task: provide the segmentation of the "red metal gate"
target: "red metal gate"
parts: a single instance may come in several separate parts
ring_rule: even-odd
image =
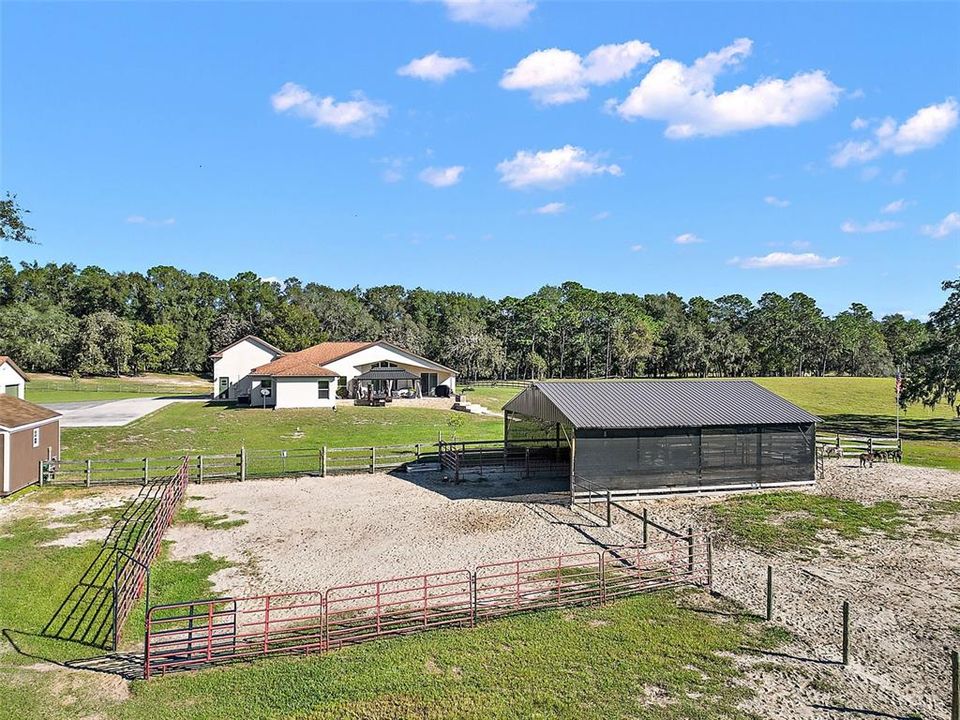
[[[465,569],[340,586],[328,589],[325,595],[326,607],[326,648],[332,649],[377,638],[449,626],[472,626],[474,622],[470,573]]]

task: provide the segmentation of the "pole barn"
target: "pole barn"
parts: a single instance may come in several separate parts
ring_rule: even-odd
[[[657,493],[750,489],[814,483],[816,417],[753,382],[745,380],[624,380],[620,381],[536,381],[504,406],[505,444],[522,444],[524,439],[559,433],[570,449],[571,493],[578,494],[578,486],[608,490],[618,498]]]

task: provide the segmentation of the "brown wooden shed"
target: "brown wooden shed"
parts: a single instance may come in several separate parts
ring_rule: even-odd
[[[0,394],[0,456],[2,460],[0,467],[0,498],[39,481],[40,461],[53,457],[60,457],[60,413],[10,395]]]

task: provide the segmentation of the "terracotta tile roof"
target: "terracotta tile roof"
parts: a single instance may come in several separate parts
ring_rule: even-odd
[[[317,377],[324,376],[335,377],[336,373],[324,367],[328,363],[361,350],[375,344],[371,342],[325,342],[300,351],[281,356],[271,362],[256,368],[250,374],[255,376]]]
[[[26,380],[29,381],[29,376],[21,369],[18,366],[9,356],[4,355],[0,355],[0,365],[7,363]]]
[[[279,355],[284,355],[283,351],[277,348],[271,344],[256,336],[252,335],[247,335],[242,338],[234,342],[217,352],[210,355],[210,359],[217,359],[222,357],[223,353],[237,345],[245,341],[250,340],[255,342]]]
[[[7,429],[14,429],[26,425],[61,416],[61,414],[49,409],[29,402],[10,395],[0,394],[0,426]]]

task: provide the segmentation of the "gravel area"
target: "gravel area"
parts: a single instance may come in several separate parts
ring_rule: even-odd
[[[947,717],[949,704],[949,650],[960,647],[960,507],[945,510],[941,501],[960,499],[960,473],[882,463],[862,470],[846,461],[829,464],[824,479],[811,492],[867,503],[890,499],[901,504],[909,520],[897,539],[871,533],[854,541],[825,537],[829,543],[817,557],[770,555],[719,542],[714,553],[715,589],[760,615],[765,605],[766,565],[775,567],[775,621],[797,638],[780,651],[783,655],[765,655],[742,658],[751,686],[760,692],[744,707],[768,718]],[[648,503],[652,516],[669,525],[710,527],[709,504],[724,501],[718,496],[664,500]],[[851,602],[851,665],[840,666],[841,606],[845,599]],[[638,530],[619,512],[615,528],[628,533]]]
[[[164,537],[173,541],[172,556],[183,560],[206,552],[236,564],[212,577],[217,593],[247,595],[268,592],[323,589],[338,585],[439,571],[472,568],[479,564],[594,549],[589,540],[568,523],[586,522],[563,505],[566,496],[545,494],[563,488],[563,483],[542,484],[510,481],[454,485],[432,478],[409,480],[386,474],[274,480],[190,486],[187,505],[200,511],[243,520],[243,525],[224,529],[209,529],[200,524],[174,525]]]

